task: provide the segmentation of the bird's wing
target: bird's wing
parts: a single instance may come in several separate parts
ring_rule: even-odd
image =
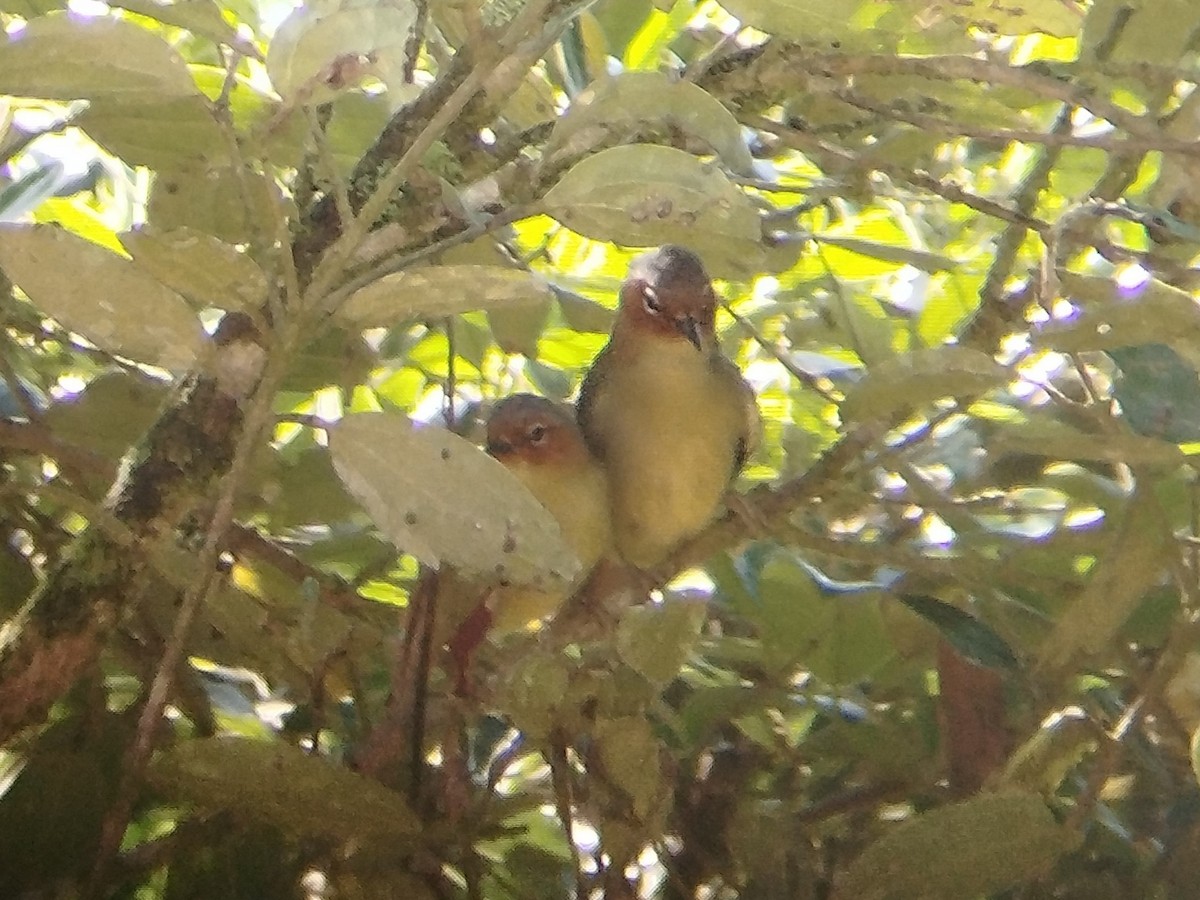
[[[718,359],[718,366],[721,377],[727,379],[734,388],[742,409],[743,421],[737,439],[732,477],[736,476],[757,449],[761,441],[762,423],[753,389],[743,377],[740,370],[732,361],[722,355]]]
[[[603,460],[605,455],[605,446],[602,438],[605,431],[605,423],[610,414],[608,410],[609,402],[606,398],[605,383],[616,361],[612,352],[612,345],[610,341],[595,358],[582,383],[576,405],[576,416],[585,441],[593,455],[598,459]]]

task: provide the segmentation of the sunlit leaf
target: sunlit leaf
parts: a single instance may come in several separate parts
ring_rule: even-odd
[[[658,72],[629,72],[596,82],[575,98],[568,112],[557,121],[544,153],[548,165],[553,165],[558,158],[571,158],[627,134],[634,135],[642,127],[677,129],[708,144],[730,169],[741,174],[751,174],[753,162],[736,119],[716,99],[693,83]]]
[[[278,28],[267,53],[267,71],[277,92],[286,98],[311,102],[325,102],[342,87],[353,86],[366,74],[374,75],[396,90],[402,87],[409,40],[417,15],[415,4],[404,0],[383,3],[367,0],[327,3],[303,5],[294,9]]]
[[[715,275],[752,273],[763,256],[759,218],[754,205],[718,168],[678,149],[648,144],[637,144],[604,150],[577,163],[545,194],[544,211],[573,230],[593,239],[638,246],[651,246],[669,242],[684,243],[700,253]]]
[[[121,241],[137,266],[199,307],[214,307],[229,310],[255,310],[266,301],[267,283],[264,273],[248,255],[210,235],[185,227],[168,231],[147,229],[129,232],[121,236]]]
[[[53,15],[35,19],[0,47],[0,82],[8,94],[47,99],[124,100],[156,103],[200,95],[180,56],[160,37],[129,22],[103,18],[83,19],[65,15]]]
[[[923,404],[945,397],[968,397],[986,392],[1003,384],[1011,377],[1005,368],[987,354],[967,348],[943,347],[895,357],[870,366],[865,379],[850,390],[840,409],[845,419],[867,419],[920,408]]]
[[[179,295],[138,270],[133,263],[54,226],[36,226],[29,228],[6,228],[0,231],[0,264],[10,278],[24,290],[39,309],[108,351],[171,369],[187,368],[204,343],[204,332],[198,319]]]
[[[359,328],[397,324],[424,317],[442,317],[478,309],[489,310],[501,307],[522,306],[554,298],[546,281],[531,273],[497,266],[452,265],[422,267],[385,276],[355,292],[338,310],[338,318]]]
[[[505,467],[468,442],[447,431],[432,427],[416,428],[403,416],[367,413],[349,416],[331,431],[330,446],[335,467],[343,482],[397,547],[436,567],[441,562],[481,576],[538,586],[552,586],[570,581],[578,574],[579,563],[565,543],[556,521]]]

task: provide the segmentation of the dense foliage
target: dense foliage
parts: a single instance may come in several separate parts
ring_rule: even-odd
[[[0,861],[0,897],[316,897],[1189,898],[1200,881],[1200,807],[1190,737],[1200,717],[1200,490],[1190,458],[1200,440],[1200,310],[1193,262],[1200,247],[1200,7],[1188,0],[852,0],[324,0],[296,10],[269,0],[0,0],[0,159]],[[492,401],[518,389],[568,400],[607,335],[621,277],[639,247],[686,244],[718,278],[720,340],[756,389],[766,437],[738,483],[744,500],[655,571],[614,583],[604,617],[563,614],[547,629],[487,643],[464,680],[416,620],[433,568],[540,578],[571,562],[531,498],[470,442]],[[402,636],[425,633],[430,654],[412,666]]]

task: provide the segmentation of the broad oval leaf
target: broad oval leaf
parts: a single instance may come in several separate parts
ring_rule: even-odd
[[[825,45],[845,50],[866,48],[874,46],[871,33],[855,27],[846,10],[836,9],[823,0],[721,0],[720,5],[744,23],[766,32],[809,45]]]
[[[665,684],[676,676],[698,641],[706,616],[706,604],[677,599],[658,606],[651,605],[632,607],[621,617],[616,634],[617,650],[624,662],[652,683]]]
[[[415,4],[406,0],[375,2],[371,0],[347,0],[343,2],[302,5],[293,10],[278,28],[268,50],[267,71],[277,92],[285,98],[307,102],[323,102],[344,85],[356,83],[363,74],[373,74],[393,89],[401,89],[410,36],[417,17]]]
[[[931,596],[914,594],[900,594],[897,599],[915,613],[933,624],[953,647],[966,659],[978,665],[1002,670],[1015,671],[1018,663],[1013,651],[1003,639],[983,621],[961,609]]]
[[[1034,333],[1033,342],[1036,347],[1068,352],[1094,350],[1154,343],[1193,345],[1200,340],[1200,307],[1190,294],[1156,279],[1150,279],[1136,288],[1122,289],[1113,279],[1064,273],[1061,280],[1062,295],[1079,303],[1082,309],[1069,320],[1049,324]]]
[[[337,766],[325,759],[283,743],[224,737],[187,741],[157,757],[151,767],[151,778],[158,790],[177,801],[187,801],[203,809],[229,811],[241,816],[271,823],[289,834],[316,839],[381,841],[408,844],[418,842],[424,825],[398,794],[369,779]]]
[[[147,229],[129,232],[121,236],[121,243],[131,255],[136,266],[199,307],[213,307],[229,310],[256,309],[266,300],[267,278],[252,258],[209,234],[186,227],[166,231]]]
[[[107,351],[174,370],[188,367],[206,339],[200,322],[180,296],[136,268],[133,263],[55,226],[0,228],[0,266],[40,310]]]
[[[986,353],[963,347],[945,346],[887,359],[869,369],[865,378],[849,392],[841,407],[841,414],[845,420],[873,418],[906,411],[943,397],[968,396],[985,392],[1004,384],[1010,377],[1007,370]]]
[[[1062,615],[1038,650],[1038,666],[1044,670],[1061,671],[1079,658],[1099,652],[1108,645],[1167,565],[1174,548],[1170,540],[1171,527],[1151,490],[1146,487],[1138,487],[1108,547],[1103,550],[1083,592]]]
[[[720,102],[694,83],[659,72],[633,71],[599,80],[575,98],[568,112],[557,121],[544,152],[546,163],[552,165],[559,159],[574,157],[645,126],[680,130],[706,143],[732,171],[747,175],[753,172],[753,161],[736,119]]]
[[[1069,833],[1058,825],[1039,794],[1014,791],[979,796],[926,812],[903,822],[866,849],[837,881],[834,900],[889,900],[903,896],[928,900],[961,900],[990,894],[1017,883],[1061,855],[1070,845]]]
[[[1076,429],[1064,423],[1042,418],[1037,418],[1029,422],[1017,424],[1002,423],[998,425],[989,446],[990,451],[997,455],[1011,452],[1022,453],[1036,452],[1040,456],[1063,460],[1080,461],[1087,460],[1135,465],[1172,467],[1182,462],[1185,456],[1177,445],[1163,440],[1122,431],[1115,431],[1101,435]]]
[[[1200,441],[1200,379],[1195,368],[1184,361],[1171,347],[1161,344],[1149,344],[1110,349],[1109,354],[1120,368],[1121,373],[1114,386],[1114,395],[1120,404],[1124,419],[1135,433],[1176,443]]]
[[[198,161],[214,164],[228,159],[228,146],[205,98],[197,96],[139,99],[127,97],[101,98],[93,100],[79,122],[94,139],[112,153],[133,165],[142,165],[160,170],[176,169]]]
[[[79,19],[68,15],[50,15],[34,20],[0,47],[0,83],[7,94],[48,99],[118,99],[160,103],[174,99],[201,96],[181,57],[162,38],[130,22],[100,18]]]
[[[643,144],[610,148],[578,162],[545,194],[543,211],[571,229],[593,239],[637,246],[651,246],[674,242],[686,244],[702,254],[714,274],[743,275],[757,271],[764,255],[759,217],[754,204],[713,164],[707,164],[691,154],[669,147]]]
[[[479,309],[492,310],[502,306],[527,307],[535,303],[553,300],[554,295],[545,280],[530,272],[487,265],[445,265],[422,267],[385,276],[353,293],[336,313],[341,320],[357,328],[391,326],[417,318],[442,317]]]
[[[416,428],[405,416],[383,413],[365,413],[348,416],[330,431],[330,451],[339,476],[384,533],[398,547],[434,568],[443,562],[465,572],[495,580],[544,587],[561,587],[579,575],[580,563],[564,541],[557,522],[504,466],[452,432],[434,427]]]

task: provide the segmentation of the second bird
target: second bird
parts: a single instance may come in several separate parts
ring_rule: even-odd
[[[578,405],[579,422],[589,446],[608,472],[616,549],[627,562],[642,569],[659,564],[677,543],[703,529],[718,513],[723,495],[758,442],[759,420],[753,392],[735,365],[722,354],[715,335],[716,294],[701,261],[685,248],[668,245],[636,258],[621,289],[619,309],[609,342],[598,356],[584,380]]]

